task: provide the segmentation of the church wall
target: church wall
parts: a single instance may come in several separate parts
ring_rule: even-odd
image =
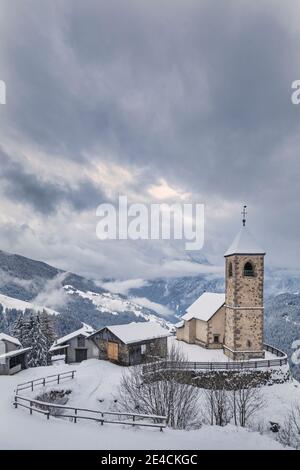
[[[253,256],[241,255],[236,257],[235,265],[236,269],[236,306],[255,307],[263,307],[263,294],[264,272],[264,258],[262,255],[258,256]],[[243,272],[244,266],[247,261],[251,261],[254,266],[254,277],[250,277],[244,276]]]
[[[177,331],[176,335],[178,340],[180,340],[184,341],[188,343],[195,343],[196,331],[196,320],[194,319],[190,319],[192,320],[186,321],[184,323],[184,327],[178,328]]]
[[[204,321],[197,319],[196,320],[196,333],[195,342],[198,343],[205,345],[207,344],[208,338],[208,323]]]
[[[215,348],[222,348],[224,340],[225,324],[225,305],[218,310],[208,322],[208,347]],[[219,335],[219,343],[214,343],[214,335]]]
[[[225,337],[225,344],[229,349],[242,352],[238,355],[234,354],[227,350],[224,351],[232,358],[239,359],[250,357],[263,357],[263,293],[264,271],[264,259],[263,255],[234,255],[226,258],[226,292]],[[254,265],[254,276],[244,276],[244,265],[248,260]],[[233,269],[232,276],[228,278],[228,272],[229,262],[232,262]],[[247,355],[243,351],[250,351]],[[251,342],[249,346],[248,340]],[[262,352],[257,354],[258,351]]]

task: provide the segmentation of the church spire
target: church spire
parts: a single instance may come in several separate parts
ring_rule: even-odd
[[[243,216],[242,223],[243,221],[243,227],[245,227],[246,223],[246,217],[247,213],[246,209],[247,207],[245,204],[243,207],[243,211],[241,213]]]

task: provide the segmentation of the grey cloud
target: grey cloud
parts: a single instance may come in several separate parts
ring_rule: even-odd
[[[259,3],[248,0],[242,2],[207,0],[164,0],[148,2],[137,0],[38,1],[18,2],[18,16],[10,2],[6,2],[3,12],[4,22],[0,32],[1,50],[0,66],[8,85],[8,103],[2,115],[2,134],[17,136],[20,142],[33,141],[47,154],[60,154],[64,161],[75,160],[84,167],[89,164],[89,155],[110,155],[108,163],[114,158],[129,168],[133,165],[147,169],[134,182],[135,190],[143,193],[154,182],[163,176],[169,182],[199,195],[208,206],[212,202],[247,202],[254,231],[263,234],[273,256],[279,260],[278,248],[288,232],[290,250],[286,257],[294,264],[294,248],[299,237],[300,225],[293,215],[299,211],[300,188],[299,183],[300,108],[292,105],[290,99],[292,81],[299,78],[300,60],[297,47],[300,37],[300,31],[291,22],[298,14],[298,1],[263,0]],[[40,213],[54,213],[62,201],[68,201],[75,212],[94,206],[103,199],[102,188],[97,188],[88,180],[83,180],[77,190],[43,181],[28,169],[7,163],[1,173],[6,180],[5,194],[15,200],[28,202]],[[223,221],[216,250],[221,250],[234,233],[239,217],[238,213]],[[208,223],[209,234],[217,233],[220,221],[212,215]]]
[[[18,162],[14,162],[4,153],[0,151],[0,180],[2,180],[1,188],[6,197],[19,203],[28,204],[36,211],[46,216],[52,214],[58,210],[61,203],[66,203],[79,212],[88,209],[94,209],[99,204],[107,199],[100,187],[96,187],[94,183],[85,179],[81,180],[75,189],[67,185],[57,184],[50,181],[42,180],[38,175],[29,172]]]

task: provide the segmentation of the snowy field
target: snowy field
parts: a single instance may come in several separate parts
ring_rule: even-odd
[[[0,376],[0,449],[7,449],[282,449],[281,445],[274,440],[274,433],[267,436],[230,425],[225,427],[205,426],[198,430],[184,431],[167,429],[161,433],[158,429],[146,428],[134,428],[111,424],[105,424],[101,427],[98,423],[80,421],[76,424],[62,419],[51,417],[49,421],[42,415],[35,413],[31,416],[28,410],[20,408],[15,410],[12,404],[14,391],[17,384],[28,380],[69,370],[77,369],[75,380],[68,379],[59,386],[46,386],[47,390],[61,388],[72,390],[68,404],[72,406],[85,407],[98,410],[113,410],[116,406],[114,402],[118,392],[118,386],[123,373],[126,369],[108,362],[91,359],[80,364],[72,365],[63,364],[56,366],[42,367],[25,370],[14,376]],[[265,388],[268,405],[258,417],[259,421],[277,421],[283,418],[291,403],[300,399],[300,386],[297,382],[280,385]],[[38,386],[34,392],[27,392],[25,396],[36,397],[39,392],[46,389]]]

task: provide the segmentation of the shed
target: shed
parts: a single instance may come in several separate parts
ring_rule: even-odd
[[[51,347],[49,351],[52,357],[65,355],[65,362],[68,363],[81,362],[88,359],[98,357],[98,350],[95,344],[89,337],[95,330],[90,326],[84,323],[83,323],[81,328],[66,335],[56,340]]]
[[[5,333],[0,333],[0,375],[12,375],[18,372],[23,369],[27,368],[27,353],[32,348],[22,348],[20,341],[16,338],[9,335]]]
[[[98,347],[99,351],[99,359],[105,359],[126,366],[139,364],[167,357],[167,338],[170,334],[169,330],[162,327],[157,323],[149,321],[150,322],[134,322],[127,324],[107,326],[102,328],[90,336]]]

